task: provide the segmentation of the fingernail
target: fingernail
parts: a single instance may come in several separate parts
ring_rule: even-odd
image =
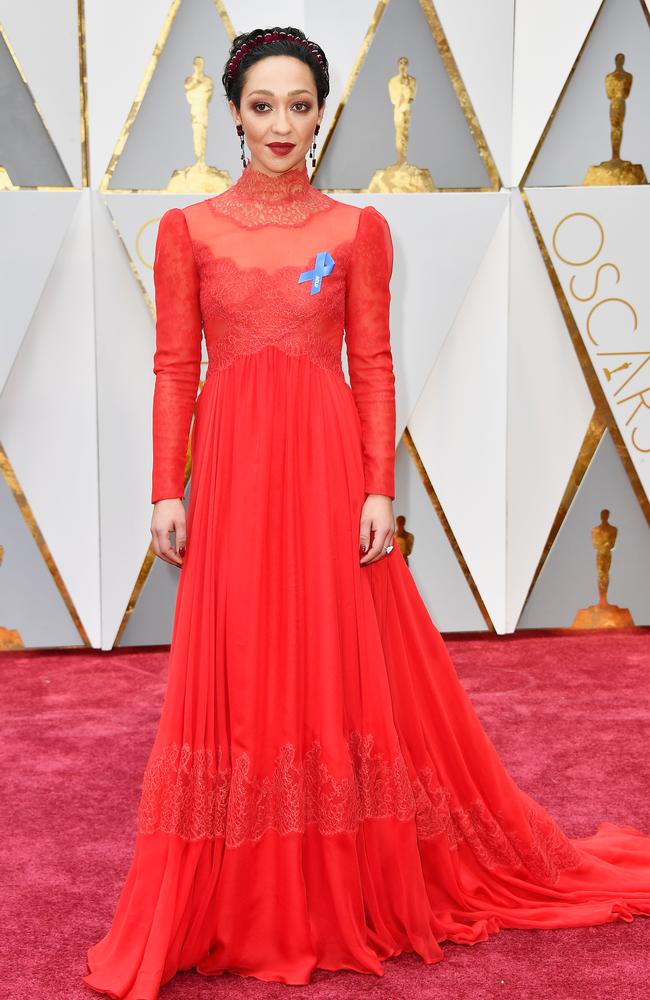
[[[184,558],[185,556],[185,546],[180,546],[178,551],[181,558]]]

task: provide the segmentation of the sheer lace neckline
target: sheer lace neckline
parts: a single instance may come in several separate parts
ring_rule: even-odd
[[[249,227],[268,225],[298,225],[308,220],[314,213],[333,208],[336,202],[313,186],[308,175],[306,161],[297,166],[276,175],[270,175],[253,168],[249,162],[235,183],[224,192],[208,200],[211,207],[217,212],[231,216],[239,224]]]
[[[275,175],[268,175],[252,167],[249,161],[234,186],[240,194],[246,197],[267,202],[276,202],[291,198],[297,199],[304,198],[312,187],[307,171],[307,165],[305,161],[295,167]]]

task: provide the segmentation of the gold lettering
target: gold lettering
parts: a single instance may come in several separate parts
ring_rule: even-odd
[[[635,435],[637,430],[636,426],[632,432],[631,438],[632,442],[637,450],[645,453],[650,452],[650,448],[643,448],[639,445],[637,443],[635,439]]]
[[[636,397],[639,397],[639,404],[632,412],[625,422],[626,426],[627,426],[640,409],[643,408],[650,411],[650,405],[645,400],[644,395],[646,392],[650,392],[650,386],[647,387],[619,400],[618,403],[620,405]]]
[[[594,260],[599,254],[603,247],[605,238],[603,228],[600,222],[592,214],[581,212],[574,212],[564,217],[557,225],[554,231],[552,239],[553,247],[557,255],[562,262],[572,266],[583,266]],[[598,228],[600,235],[600,243],[595,253],[590,257],[583,260],[571,260],[563,256],[559,251],[557,247],[557,236],[561,226],[570,219],[575,217],[583,217],[592,220]]]
[[[616,274],[616,283],[620,282],[620,272],[617,266],[611,262],[605,262],[599,266],[596,272],[596,280],[593,292],[588,297],[582,297],[577,294],[574,289],[573,284],[576,276],[572,275],[569,286],[574,298],[581,302],[586,302],[593,298],[598,289],[598,279],[600,272],[607,268],[612,268]]]
[[[597,218],[589,213],[577,211],[564,216],[555,227],[552,238],[553,250],[561,262],[571,267],[582,267],[594,261],[603,249],[605,238],[603,226]],[[562,228],[570,219],[583,218],[594,224],[598,232],[597,248],[593,254],[582,259],[573,259],[561,253],[558,248],[558,237]],[[615,398],[639,373],[650,360],[650,351],[598,351],[596,356],[603,357],[609,356],[621,359],[617,367],[602,367],[601,371],[606,383],[612,384],[616,375],[631,370],[620,386],[611,395]],[[601,274],[611,267],[615,276],[615,284],[619,284],[621,277],[621,270],[613,262],[607,261],[599,265],[595,273],[592,290],[586,295],[579,295],[576,290],[577,274],[572,274],[569,283],[569,289],[576,302],[587,303],[594,299],[598,293]],[[587,315],[585,325],[586,333],[591,343],[598,347],[598,343],[591,331],[592,319],[599,308],[608,303],[619,303],[632,314],[632,332],[638,331],[638,314],[630,302],[623,298],[610,296],[595,303]],[[640,390],[617,400],[618,406],[635,399],[638,403],[625,422],[626,428],[642,410],[650,411],[650,385]],[[631,430],[631,443],[638,452],[650,453],[650,447],[644,448],[637,441],[638,425]],[[627,331],[622,330],[620,322],[616,322],[611,330],[613,337],[625,336]],[[642,359],[634,368],[632,360],[621,360],[641,355]]]
[[[597,356],[631,357],[641,355],[644,359],[631,373],[628,377],[613,394],[615,396],[634,378],[650,359],[650,352],[644,351],[636,351],[632,352],[597,352]],[[626,362],[618,367],[620,368],[612,371],[606,368],[602,370],[605,370],[607,380],[610,381],[611,377],[616,371],[626,369],[630,367],[630,362]]]
[[[591,309],[587,317],[586,324],[586,331],[589,338],[595,346],[599,346],[598,342],[592,337],[590,327],[591,323],[591,319],[596,310],[608,302],[618,302],[629,308],[634,318],[634,324],[633,331],[636,331],[638,323],[637,315],[630,303],[623,299],[615,297],[610,297],[601,300]]]

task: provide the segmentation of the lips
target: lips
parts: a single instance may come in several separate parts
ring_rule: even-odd
[[[268,146],[273,149],[288,150],[293,148],[295,144],[289,143],[284,143],[276,142],[274,143],[269,143]]]

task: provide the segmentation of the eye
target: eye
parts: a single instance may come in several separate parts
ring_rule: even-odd
[[[305,110],[303,110],[298,113],[305,113],[309,111],[311,107],[308,103],[299,101],[294,104],[293,107],[301,107]],[[268,102],[257,102],[252,106],[253,110],[257,112],[259,108],[269,107]]]

